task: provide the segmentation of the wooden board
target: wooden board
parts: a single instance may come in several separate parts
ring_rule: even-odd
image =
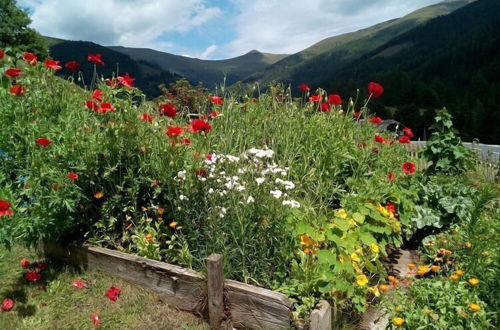
[[[317,304],[316,308],[312,311],[311,315],[310,326],[310,330],[332,330],[331,307],[327,301],[323,300]]]

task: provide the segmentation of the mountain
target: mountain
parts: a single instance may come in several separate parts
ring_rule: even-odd
[[[81,69],[83,80],[80,84],[90,85],[94,70],[94,65],[87,61],[87,54],[92,53],[100,53],[105,64],[103,67],[97,66],[97,72],[100,78],[103,76],[109,78],[116,74],[123,75],[127,72],[135,79],[133,85],[141,89],[147,96],[154,97],[161,95],[158,85],[163,84],[167,85],[183,77],[164,70],[154,63],[133,60],[130,56],[91,42],[81,41],[69,41],[60,39],[45,37],[46,41],[49,46],[49,50],[50,56],[65,63],[74,60],[78,61],[82,65]],[[60,73],[64,76],[70,76],[73,74],[64,68]]]
[[[465,140],[477,138],[484,143],[500,144],[500,131],[498,127],[500,120],[500,36],[500,0],[478,0],[445,16],[441,16],[396,37],[338,70],[330,76],[324,77],[322,84],[331,90],[348,93],[372,80],[382,83],[386,88],[386,92],[380,101],[374,100],[371,106],[379,115],[396,119],[416,129],[422,138],[425,128],[430,126],[436,108],[447,107],[455,118],[454,122]]]
[[[111,46],[110,49],[123,53],[138,61],[144,61],[158,65],[161,68],[182,76],[195,83],[201,83],[208,88],[212,88],[217,84],[221,84],[226,76],[226,84],[230,85],[245,79],[255,72],[264,70],[267,67],[286,57],[288,55],[262,53],[256,50],[253,50],[246,54],[234,58],[223,60],[204,60],[176,55],[145,48],[134,48],[118,46]]]
[[[354,32],[328,38],[321,41],[302,51],[287,57],[268,67],[263,72],[258,72],[244,81],[248,83],[259,82],[264,85],[272,81],[278,81],[297,85],[305,81],[312,85],[316,85],[334,72],[348,63],[381,46],[392,39],[434,18],[448,14],[476,0],[448,0],[415,11],[401,18],[391,20]]]

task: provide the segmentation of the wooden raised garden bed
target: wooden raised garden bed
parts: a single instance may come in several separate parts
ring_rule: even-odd
[[[95,269],[144,287],[160,294],[168,304],[183,310],[208,317],[211,327],[215,329],[229,328],[270,329],[288,329],[292,328],[291,319],[292,304],[287,296],[281,293],[231,280],[224,279],[222,271],[223,257],[216,254],[211,255],[207,260],[207,276],[195,271],[177,266],[109,249],[86,245],[82,247],[63,247],[57,244],[43,242],[40,247],[45,256],[71,264],[82,266],[86,269]],[[331,306],[323,300],[311,314],[310,330],[331,330]]]

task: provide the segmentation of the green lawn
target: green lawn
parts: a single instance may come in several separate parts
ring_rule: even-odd
[[[42,271],[43,277],[38,283],[28,283],[22,276],[28,270],[19,266],[19,261],[23,258],[27,258],[33,263],[41,261],[34,251],[15,246],[10,252],[0,245],[0,304],[6,296],[15,300],[15,307],[10,311],[0,311],[0,329],[86,329],[95,327],[91,320],[91,314],[98,313],[101,323],[99,328],[110,329],[179,329],[188,330],[209,329],[207,324],[192,314],[181,312],[169,307],[154,294],[123,281],[92,271],[85,272],[68,266],[55,266],[49,262],[46,269]],[[112,286],[120,288],[122,292],[118,299],[114,302],[105,297],[105,292]],[[87,281],[87,287],[82,289],[74,288],[71,283],[78,279]]]

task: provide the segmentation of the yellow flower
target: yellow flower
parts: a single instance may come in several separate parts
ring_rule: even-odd
[[[464,274],[463,270],[459,269],[455,271],[456,275],[461,276]]]
[[[423,276],[430,271],[430,268],[429,267],[425,265],[420,265],[422,266],[418,266],[418,270],[417,272],[419,276]]]
[[[395,276],[389,275],[391,276],[388,276],[387,280],[393,284],[397,284],[398,282],[398,281]]]
[[[368,282],[368,278],[364,275],[358,275],[356,279],[357,284],[361,286],[363,286],[367,284]]]
[[[398,327],[403,325],[404,323],[404,319],[400,317],[395,317],[392,319],[392,323],[396,326],[398,326]]]
[[[381,292],[385,292],[389,290],[389,285],[385,284],[381,284],[380,283],[379,288]]]
[[[372,252],[375,253],[379,253],[379,248],[377,244],[376,243],[372,243],[370,247]]]
[[[483,251],[481,254],[484,256],[489,256],[490,254],[490,252],[488,251]]]
[[[351,260],[355,262],[359,262],[360,260],[359,256],[355,253],[352,253],[351,256]]]
[[[164,208],[158,208],[157,211],[158,214],[160,215],[164,214],[164,210],[165,212]]]
[[[379,289],[375,286],[374,287],[370,287],[368,290],[372,293],[377,297],[381,296],[380,295]]]
[[[450,279],[453,281],[457,281],[459,279],[459,275],[455,274],[451,274],[453,275],[450,275]]]
[[[411,263],[407,265],[408,269],[410,270],[414,270],[416,267],[416,265],[412,263]]]
[[[436,265],[432,265],[431,268],[432,271],[434,272],[438,272],[440,270],[440,266]]]
[[[150,242],[154,240],[152,239],[154,238],[153,234],[150,233],[146,235],[145,236],[146,241]]]
[[[401,306],[397,305],[396,307],[395,305],[395,310],[396,312],[400,312],[402,310]]]
[[[102,192],[97,192],[94,194],[94,198],[99,199],[103,197],[104,195],[104,193]]]
[[[349,218],[349,222],[348,220],[350,226],[355,227],[359,226],[358,225],[355,220],[351,218],[350,220]]]
[[[424,312],[428,315],[429,315],[433,313],[433,310],[429,309],[428,309]]]
[[[300,235],[301,245],[312,246],[316,244],[316,241],[315,241],[306,234]]]
[[[175,229],[177,227],[178,223],[179,222],[174,221],[170,223],[169,226],[170,228]]]
[[[476,278],[471,278],[467,281],[473,286],[477,286],[480,282],[480,280]]]
[[[481,310],[481,308],[478,304],[472,303],[469,304],[469,309],[473,311],[473,312],[477,312]]]
[[[346,219],[347,217],[347,211],[346,213],[345,209],[342,208],[342,209],[337,210],[337,216],[341,218]]]
[[[472,247],[472,243],[470,242],[465,242],[465,246],[468,248],[471,248]]]

